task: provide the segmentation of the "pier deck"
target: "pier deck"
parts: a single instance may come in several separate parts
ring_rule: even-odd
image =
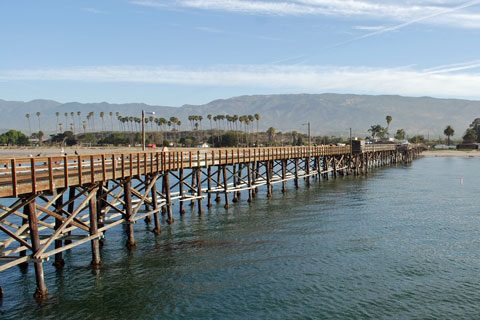
[[[161,233],[159,214],[166,214],[168,223],[174,223],[172,208],[173,202],[178,202],[179,214],[185,214],[184,204],[188,203],[193,207],[196,201],[198,214],[202,214],[203,208],[202,201],[207,200],[206,207],[212,206],[212,201],[220,202],[223,195],[226,209],[239,200],[243,192],[248,194],[249,203],[256,195],[259,187],[266,187],[268,197],[272,196],[273,184],[281,183],[285,193],[287,180],[293,180],[297,189],[301,178],[308,185],[312,179],[328,179],[342,175],[367,173],[371,168],[402,162],[411,162],[423,149],[418,145],[401,146],[393,145],[370,145],[355,153],[347,146],[205,149],[194,151],[154,151],[127,153],[109,153],[55,157],[19,157],[0,160],[0,196],[6,204],[0,204],[0,272],[17,265],[24,272],[30,262],[34,264],[37,284],[35,295],[38,299],[46,296],[47,290],[43,275],[43,263],[54,255],[54,266],[61,268],[64,264],[62,253],[84,243],[91,243],[92,265],[101,265],[99,243],[107,230],[121,224],[126,224],[127,248],[136,246],[133,224],[141,219],[154,224],[153,233]]]

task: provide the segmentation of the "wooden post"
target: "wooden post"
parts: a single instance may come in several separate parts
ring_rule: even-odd
[[[211,169],[211,165],[209,165],[207,169],[207,186],[208,190],[207,199],[207,207],[209,207],[209,209],[212,205],[211,196],[211,176],[212,178]]]
[[[272,193],[271,176],[271,166],[272,166],[270,161],[268,159],[265,163],[266,169],[266,175],[267,193],[267,197],[272,197]]]
[[[217,172],[217,188],[219,185],[219,183],[221,180],[222,167],[219,160],[219,165],[217,167],[218,171]],[[216,195],[215,201],[218,202],[222,201],[221,200],[220,196],[220,192],[217,192]]]
[[[32,251],[32,257],[40,248],[40,241],[39,236],[38,223],[36,211],[36,204],[35,200],[33,200],[27,204],[27,210],[29,225],[31,239]],[[48,291],[44,279],[43,266],[43,262],[37,261],[39,262],[34,262],[36,281],[37,286],[34,295],[35,299],[41,299],[46,297]]]
[[[127,230],[126,228],[127,238],[126,247],[128,248],[132,248],[136,246],[137,246],[134,236],[133,221],[129,221],[132,213],[132,203],[131,184],[131,180],[129,177],[124,184],[124,193],[125,211],[124,218],[127,224]]]
[[[69,201],[73,199],[75,196],[75,192],[76,190],[74,186],[70,186],[72,187],[69,187],[69,195],[68,197]],[[71,201],[73,202],[70,202],[67,209],[69,213],[72,213],[74,211],[75,205],[75,201]],[[72,243],[72,240],[65,240],[63,244],[67,245]],[[68,232],[68,235],[72,234],[70,233],[72,232]]]
[[[308,187],[310,184],[310,157],[308,156],[306,157],[305,158],[305,169],[307,177],[306,178],[306,183]]]
[[[170,192],[169,175],[169,171],[166,171],[163,177],[165,188],[166,203],[167,209],[167,223],[172,224],[174,221],[172,214],[172,205]]]
[[[159,218],[159,212],[157,211],[158,207],[157,196],[157,192],[156,183],[152,186],[151,191],[151,195],[153,206],[154,211],[155,209],[154,218],[154,222],[155,226],[153,230],[154,233],[158,235],[159,234],[162,232]]]
[[[226,165],[223,165],[222,168],[223,174],[224,190],[225,200],[225,204],[224,208],[226,209],[230,208],[229,200],[228,195],[228,178],[227,174]]]
[[[98,233],[97,214],[97,201],[96,197],[98,193],[96,193],[90,198],[89,205],[90,228],[90,235],[94,235]],[[91,265],[93,266],[97,266],[101,265],[99,245],[99,240],[100,239],[96,238],[91,241],[92,258]]]
[[[179,193],[180,197],[179,206],[179,211],[181,215],[185,214],[184,203],[183,199],[184,193],[184,182],[183,184],[184,178],[184,172],[182,168],[180,169],[179,170]]]
[[[236,189],[237,185],[237,179],[236,174],[237,176],[237,171],[236,164],[233,164],[233,188]],[[237,191],[234,191],[233,193],[233,197],[232,202],[236,203],[238,201],[237,196]]]
[[[286,170],[287,160],[283,159],[282,161],[281,159],[282,167],[282,192],[285,193],[286,191],[286,180],[285,182],[286,176]]]
[[[198,204],[198,214],[201,215],[202,213],[202,201],[201,194],[202,196],[201,181],[201,169],[199,166],[196,170],[197,182],[197,194],[198,200],[197,198]]]
[[[63,252],[59,252],[55,254],[55,258],[53,264],[54,267],[61,268],[65,265],[65,262],[63,258]],[[56,211],[60,216],[61,214],[60,208],[61,210],[63,203],[63,195],[61,195],[55,202],[55,207]],[[57,230],[62,224],[62,220],[57,218],[55,218],[55,230]],[[55,240],[54,245],[55,245],[55,249],[61,248],[62,246],[62,240]],[[57,192],[61,192],[61,190],[57,190]]]
[[[333,177],[336,178],[337,176],[337,160],[336,156],[332,156],[333,166]]]
[[[295,158],[294,161],[295,170],[295,174],[294,183],[297,190],[299,186],[298,181],[298,158]]]
[[[191,187],[194,188],[190,190],[192,196],[195,196],[196,190],[195,192],[196,184],[196,168],[191,168],[192,172]],[[192,207],[195,206],[195,201],[193,198],[190,202],[190,206]]]
[[[323,159],[324,179],[327,180],[329,179],[329,171],[328,173],[329,167],[329,158],[328,156],[324,156]]]
[[[28,206],[24,206],[23,211],[24,214],[27,218],[22,218],[22,225],[24,225],[28,223],[28,209],[29,210]],[[25,274],[27,273],[28,269],[28,262],[25,262],[18,265],[22,273]],[[25,251],[21,251],[19,254],[20,257],[25,257],[27,254],[27,250],[23,250]]]
[[[152,177],[148,174],[145,172],[147,171],[145,167],[147,162],[146,158],[146,154],[144,154],[144,169],[145,173],[144,175],[145,181],[144,185],[146,190],[149,184],[151,180],[152,182]],[[148,226],[152,221],[152,217],[150,215],[146,215],[144,221]],[[144,201],[145,212],[149,212],[150,210],[150,206],[148,202],[146,201]]]
[[[250,203],[253,199],[253,191],[252,187],[253,173],[251,167],[255,164],[251,163],[247,163],[247,169],[248,181],[248,185],[249,189],[248,190],[248,194],[249,196],[247,201]]]
[[[104,213],[101,211],[105,208],[104,207],[103,197],[105,193],[103,189],[103,185],[105,182],[107,189],[108,187],[108,181],[104,182],[100,182],[99,184],[99,188],[97,192],[97,201],[96,205],[97,213],[98,228],[100,228],[104,227],[104,223],[100,222],[104,220]],[[103,246],[103,236],[102,239],[99,239],[100,246]],[[104,233],[105,235],[105,230]]]
[[[241,183],[242,171],[242,164],[240,163],[238,164],[238,168],[237,177],[238,175],[237,181],[237,185]],[[241,192],[239,189],[236,193],[237,197],[237,199],[240,199],[241,197]],[[245,162],[245,150],[244,152],[244,164]]]

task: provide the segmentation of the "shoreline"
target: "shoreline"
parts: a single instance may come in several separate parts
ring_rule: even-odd
[[[427,157],[480,157],[480,152],[477,150],[466,151],[464,150],[443,150],[433,151],[429,150],[421,153],[422,156]]]

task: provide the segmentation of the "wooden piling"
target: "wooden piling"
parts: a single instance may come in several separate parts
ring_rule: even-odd
[[[207,198],[207,206],[209,209],[212,205],[212,201],[211,182],[212,177],[211,166],[209,165],[207,169],[207,187],[208,191]]]
[[[155,228],[154,226],[153,232],[158,235],[159,234],[160,234],[162,230],[161,229],[159,214],[158,209],[158,205],[157,192],[156,183],[152,186],[151,191],[151,196],[153,205],[154,213],[154,222]]]
[[[229,200],[228,195],[228,178],[227,174],[226,165],[223,165],[222,167],[223,175],[224,191],[225,199],[225,203],[224,208],[226,209],[230,208]]]
[[[135,241],[134,234],[133,221],[130,221],[130,220],[132,213],[132,203],[131,184],[131,180],[129,177],[124,183],[124,194],[125,210],[124,217],[125,215],[126,227],[127,238],[126,247],[128,248],[132,248],[137,246],[137,243]]]
[[[180,197],[179,208],[179,212],[181,215],[185,214],[184,203],[183,199],[184,193],[184,171],[181,167],[181,169],[179,169],[179,194],[181,198]]]
[[[96,194],[90,198],[89,205],[89,209],[90,225],[89,232],[91,236],[98,234],[97,215],[97,203]],[[100,257],[99,240],[98,238],[95,238],[90,241],[91,243],[92,257],[91,266],[98,266],[102,264]]]
[[[39,236],[38,223],[36,211],[36,202],[34,198],[26,205],[27,209],[28,218],[32,249],[32,255],[35,255],[40,248],[40,240]],[[41,299],[45,298],[48,292],[45,282],[44,278],[43,267],[43,261],[35,261],[34,266],[37,286],[34,295],[35,299]]]
[[[237,185],[237,168],[236,164],[233,164],[233,186],[234,190],[236,189]],[[232,202],[235,203],[238,201],[237,196],[237,191],[234,191],[233,194]]]
[[[202,193],[201,174],[201,168],[199,167],[200,168],[196,168],[197,186],[197,194],[198,210],[198,214],[201,215],[202,213]]]
[[[248,202],[251,203],[253,199],[253,190],[252,185],[253,177],[253,173],[251,169],[251,168],[253,164],[251,163],[247,163],[247,167],[248,183]]]
[[[295,158],[294,161],[294,166],[295,174],[294,172],[295,177],[294,180],[294,184],[297,190],[299,188],[298,179],[298,158]]]
[[[56,268],[60,268],[64,267],[65,263],[62,252],[57,252],[55,256],[53,264]],[[63,205],[63,195],[60,195],[55,202],[55,210],[57,214],[61,215],[61,209]],[[58,218],[55,218],[55,226],[54,228],[55,232],[59,228],[60,228],[62,224],[62,220]],[[62,240],[55,240],[54,243],[55,249],[58,249],[62,247]],[[57,190],[57,192],[61,192],[61,190]]]
[[[174,220],[172,213],[172,206],[170,190],[169,177],[169,173],[168,171],[164,173],[163,179],[165,187],[165,192],[167,211],[167,223],[171,224],[172,222],[173,224]]]
[[[266,175],[267,193],[267,197],[272,197],[272,189],[271,178],[272,178],[271,174],[272,172],[271,167],[272,165],[270,161],[268,159],[265,163],[265,167],[266,169],[265,171]]]

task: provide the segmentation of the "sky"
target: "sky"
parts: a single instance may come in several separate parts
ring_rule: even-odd
[[[22,101],[49,99],[61,102],[102,102],[119,103],[142,102],[156,105],[173,106],[208,103],[213,100],[243,95],[298,93],[322,93],[387,94],[480,100],[480,1],[434,0],[277,0],[105,0],[99,1],[75,0],[0,0],[0,99]]]

